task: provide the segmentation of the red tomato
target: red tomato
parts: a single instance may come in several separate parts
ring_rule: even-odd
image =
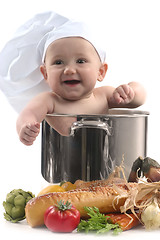
[[[78,225],[80,221],[80,213],[72,204],[67,201],[65,205],[64,202],[60,201],[57,205],[49,207],[46,211],[44,215],[44,222],[47,228],[52,231],[57,232],[72,232]]]

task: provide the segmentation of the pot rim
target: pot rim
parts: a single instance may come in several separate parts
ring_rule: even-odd
[[[147,111],[138,110],[124,109],[118,108],[120,109],[115,108],[113,109],[109,109],[108,113],[106,114],[68,114],[58,113],[48,114],[45,116],[50,117],[74,117],[79,118],[77,117],[84,118],[91,118],[96,117],[100,118],[117,117],[129,118],[132,117],[145,117],[151,114]]]

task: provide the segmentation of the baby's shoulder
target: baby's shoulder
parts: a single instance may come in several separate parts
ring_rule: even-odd
[[[39,97],[45,100],[46,99],[47,101],[47,99],[51,100],[52,98],[53,101],[57,99],[58,99],[58,95],[56,93],[52,92],[43,92],[39,94]]]
[[[102,94],[103,95],[104,94],[106,96],[111,96],[113,93],[115,89],[114,87],[110,86],[103,86],[101,87],[95,88],[95,93],[98,94]]]
[[[36,97],[34,101],[37,102],[41,103],[47,106],[48,110],[49,109],[52,109],[48,111],[51,112],[52,112],[53,108],[54,109],[57,99],[57,95],[53,92],[43,92],[41,93]]]
[[[100,94],[101,95],[105,95],[105,96],[111,93],[113,93],[114,89],[114,87],[110,86],[100,86],[102,87],[98,87],[94,89],[94,94],[99,95]]]

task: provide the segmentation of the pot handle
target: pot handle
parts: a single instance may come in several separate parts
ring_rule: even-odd
[[[94,119],[83,118],[80,120],[75,122],[71,125],[70,132],[70,136],[74,136],[75,135],[75,131],[78,129],[83,128],[88,128],[103,129],[105,132],[106,130],[107,135],[109,135],[110,136],[112,132],[112,128],[107,122],[108,118],[103,118],[103,120],[100,118],[96,118],[96,120]]]

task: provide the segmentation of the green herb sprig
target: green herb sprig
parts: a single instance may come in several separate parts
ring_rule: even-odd
[[[77,231],[80,232],[86,232],[84,233],[92,232],[101,233],[105,233],[111,230],[113,230],[113,234],[116,235],[122,231],[119,225],[117,224],[113,224],[111,221],[110,217],[100,213],[98,208],[94,207],[84,207],[85,210],[90,217],[87,221],[85,220],[81,220],[80,224],[78,226]]]

